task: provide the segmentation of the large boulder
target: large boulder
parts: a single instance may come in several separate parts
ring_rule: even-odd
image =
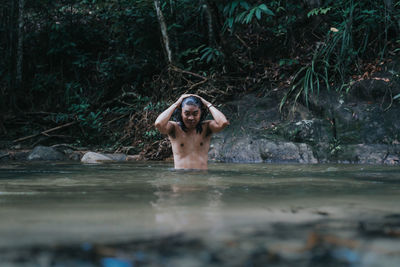
[[[122,154],[104,154],[93,152],[86,152],[81,159],[81,162],[84,163],[100,163],[105,162],[122,161],[126,161],[126,155]]]
[[[57,161],[66,160],[66,158],[64,154],[60,152],[53,148],[44,146],[38,146],[33,149],[33,151],[29,154],[27,159],[30,161],[40,160],[47,161]]]
[[[263,140],[260,145],[260,155],[264,162],[284,162],[307,163],[316,163],[318,162],[313,153],[311,146],[304,143],[282,142],[278,142]]]
[[[273,141],[265,139],[253,139],[248,136],[241,136],[233,139],[229,138],[223,142],[214,142],[209,153],[210,159],[214,161],[246,163],[274,162],[279,163],[318,163],[317,159],[314,157],[312,149],[309,145],[302,143],[298,143],[278,141]]]
[[[325,120],[329,120],[331,124],[334,138],[344,144],[389,144],[399,142],[400,138],[400,121],[397,116],[400,112],[400,101],[393,100],[393,96],[400,93],[400,84],[394,82],[388,83],[381,80],[370,79],[366,79],[354,83],[346,95],[342,92],[330,91],[325,90],[310,98],[309,109],[309,113],[313,118],[318,117]]]
[[[109,161],[113,161],[111,158],[102,154],[94,152],[86,152],[82,158],[81,157],[81,162],[84,163],[100,163]]]
[[[14,160],[19,161],[23,161],[27,160],[29,155],[30,155],[32,151],[17,151],[10,153],[11,155],[11,159]]]
[[[276,103],[279,103],[279,96],[258,97],[253,95],[246,95],[245,97],[227,104],[221,109],[230,121],[230,126],[220,133],[213,136],[209,157],[213,161],[225,162],[252,163],[264,162],[307,163],[316,163],[318,162],[314,155],[312,147],[304,141],[312,141],[321,134],[324,139],[326,135],[324,131],[326,123],[321,120],[315,121],[308,121],[308,115],[304,116],[302,121],[298,123],[287,122],[282,120]],[[298,134],[301,136],[300,141],[294,136]]]

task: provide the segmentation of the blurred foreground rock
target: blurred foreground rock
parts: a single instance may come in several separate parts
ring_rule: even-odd
[[[229,266],[272,266],[276,267],[297,266],[301,267],[322,266],[399,266],[399,256],[400,218],[399,214],[388,214],[381,217],[352,221],[320,220],[304,223],[281,223],[241,227],[227,231],[222,235],[216,235],[212,238],[207,235],[180,233],[173,235],[161,236],[153,235],[149,238],[123,239],[125,241],[89,242],[47,245],[34,245],[20,248],[6,247],[0,248],[0,260],[3,266],[85,266],[90,267],[101,266],[108,267],[143,266],[210,266],[214,267]]]

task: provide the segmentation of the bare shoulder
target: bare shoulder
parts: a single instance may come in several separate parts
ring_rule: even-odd
[[[167,135],[174,139],[176,138],[177,127],[179,126],[177,122],[173,121],[169,121],[168,124]]]
[[[211,124],[212,120],[206,120],[202,122],[203,131],[205,131],[205,135],[206,137],[211,136],[213,132],[210,127],[210,122]]]

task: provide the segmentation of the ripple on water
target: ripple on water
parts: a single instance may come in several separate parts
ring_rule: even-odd
[[[70,174],[74,172],[67,171],[51,170],[31,170],[27,169],[29,170],[11,170],[8,172],[13,173],[51,173],[66,174]]]
[[[0,191],[0,195],[35,195],[40,193],[38,192],[4,192]]]

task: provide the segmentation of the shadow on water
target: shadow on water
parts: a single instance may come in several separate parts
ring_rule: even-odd
[[[0,170],[0,261],[8,266],[209,266],[398,266],[400,262],[400,168],[392,167],[351,165],[211,164],[209,171],[172,171],[169,163],[135,163],[88,165],[65,163],[36,163],[1,165]]]

